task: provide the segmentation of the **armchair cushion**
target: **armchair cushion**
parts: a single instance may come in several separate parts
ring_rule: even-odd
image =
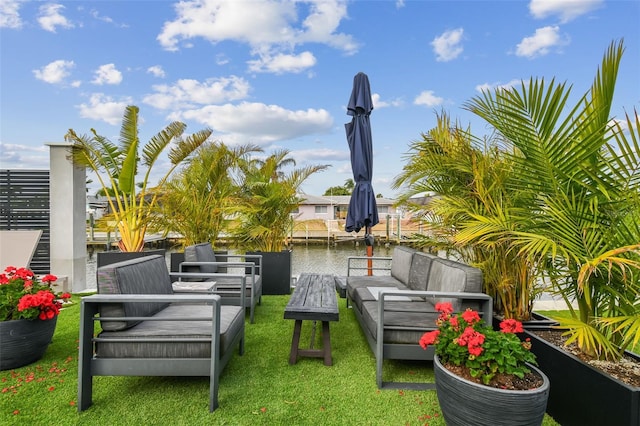
[[[202,243],[186,247],[185,248],[185,262],[216,262],[216,257],[211,244],[209,243]],[[219,270],[216,264],[212,265],[186,266],[187,269],[183,272],[192,272],[215,273]]]
[[[173,294],[171,279],[169,275],[164,257],[159,255],[153,255],[138,259],[134,259],[103,266],[98,269],[97,288],[99,294]],[[167,307],[168,303],[159,303],[150,302],[146,303],[127,303],[107,305],[100,308],[100,317],[139,317],[150,316]],[[111,331],[123,330],[133,327],[141,321],[131,320],[133,321],[101,321],[102,330]]]
[[[105,340],[96,344],[96,356],[110,358],[211,358],[211,342],[184,342],[179,339],[211,337],[213,324],[209,321],[145,321],[133,328],[116,332],[102,332],[99,337]],[[233,350],[232,345],[235,337],[241,331],[244,321],[244,309],[237,306],[226,306],[221,309],[220,318],[220,357],[224,356],[227,351]],[[174,318],[188,316],[211,318],[212,310],[211,306],[205,305],[191,305],[173,304],[154,315],[155,318]],[[141,342],[146,338],[158,339],[156,342]],[[109,339],[117,339],[118,341],[108,342]],[[129,338],[130,342],[123,341]]]

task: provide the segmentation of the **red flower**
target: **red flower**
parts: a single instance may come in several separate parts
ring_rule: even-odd
[[[461,314],[462,318],[469,324],[473,324],[480,321],[480,317],[477,311],[474,311],[470,309],[467,309],[466,311]]]
[[[43,277],[42,276],[42,281],[46,283],[49,283],[57,281],[57,276],[49,274],[48,274]]]
[[[500,330],[504,333],[520,333],[524,331],[523,328],[522,323],[514,319],[505,319],[507,320],[503,320],[500,324]]]
[[[449,322],[454,329],[458,329],[459,325],[458,317],[451,317],[450,319],[449,317]]]
[[[461,313],[453,314],[451,303],[439,303],[434,307],[441,313],[436,320],[436,329],[423,334],[418,342],[424,350],[433,345],[436,354],[443,365],[450,364],[467,367],[475,377],[480,378],[484,384],[488,384],[496,374],[514,375],[520,377],[530,371],[526,363],[535,364],[535,355],[529,351],[531,345],[530,341],[521,342],[516,333],[522,331],[522,324],[514,320],[503,321],[500,332],[484,323],[477,311],[469,309]]]
[[[433,331],[424,333],[419,342],[420,346],[424,349],[426,349],[429,345],[433,345],[435,343],[440,332],[439,330],[435,330]]]
[[[439,302],[435,304],[435,310],[444,314],[449,314],[453,313],[453,308],[451,303],[449,302]]]
[[[34,319],[39,318],[45,320],[53,318],[59,314],[62,304],[62,300],[72,297],[67,293],[60,295],[54,292],[49,283],[58,279],[54,275],[48,274],[40,282],[33,272],[28,269],[10,266],[5,269],[5,273],[0,275],[0,282],[3,286],[3,297],[0,301],[0,321],[20,319]]]

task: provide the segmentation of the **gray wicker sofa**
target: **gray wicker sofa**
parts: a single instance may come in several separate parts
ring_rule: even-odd
[[[434,352],[432,347],[425,351],[419,345],[419,340],[424,332],[435,329],[435,321],[439,315],[435,310],[435,303],[449,301],[457,312],[470,308],[477,310],[490,324],[492,313],[492,298],[482,292],[482,272],[478,269],[465,264],[401,246],[396,246],[391,257],[349,257],[346,282],[346,297],[376,358],[376,380],[379,388],[429,389],[433,387],[433,383],[416,383],[384,382],[382,373],[384,359],[421,360],[433,360]],[[361,275],[366,268],[361,266],[366,259],[371,259],[374,274],[386,270],[386,275]]]
[[[208,293],[174,293],[171,279],[164,256],[154,255],[112,264],[98,268],[97,286],[99,294],[84,297],[81,301],[78,385],[78,411],[86,410],[92,403],[93,376],[210,376],[210,412],[218,407],[218,386],[220,373],[233,355],[237,346],[240,356],[244,351],[245,314],[242,306],[222,305],[220,295]],[[101,332],[94,338],[94,328],[97,321]],[[239,291],[243,298],[245,291]]]

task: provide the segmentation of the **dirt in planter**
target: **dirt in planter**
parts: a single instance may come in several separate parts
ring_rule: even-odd
[[[602,371],[633,387],[640,387],[640,362],[636,359],[625,354],[619,362],[605,361],[598,360],[585,354],[580,351],[575,343],[566,346],[565,343],[567,339],[560,331],[551,331],[529,330],[543,339],[567,352],[572,354],[593,367]]]
[[[544,383],[542,377],[533,371],[528,373],[521,379],[514,375],[502,374],[499,373],[494,376],[489,383],[488,386],[500,389],[513,390],[530,390],[540,387]],[[474,383],[483,384],[481,377],[473,377],[470,372],[469,368],[464,366],[458,366],[448,363],[443,365],[446,369],[459,376]]]

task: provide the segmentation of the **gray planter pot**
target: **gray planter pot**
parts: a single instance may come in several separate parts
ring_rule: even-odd
[[[498,389],[471,382],[456,375],[443,367],[436,354],[433,360],[437,395],[444,418],[448,426],[460,425],[489,426],[540,425],[544,417],[551,384],[543,372],[533,366],[528,366],[534,371],[544,378],[544,384],[539,388],[531,390],[508,390]]]
[[[54,334],[57,321],[57,316],[49,320],[42,320],[38,319],[30,320],[25,319],[6,321],[0,322],[0,370],[7,370],[21,367],[32,363],[42,358]]]

